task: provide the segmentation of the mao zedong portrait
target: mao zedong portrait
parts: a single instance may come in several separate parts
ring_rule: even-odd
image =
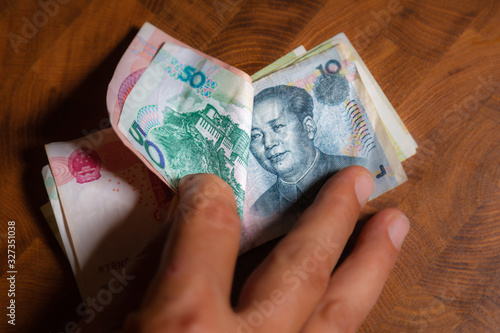
[[[363,165],[364,159],[347,156],[335,156],[326,154],[314,146],[314,142],[317,126],[313,118],[313,99],[304,89],[292,86],[281,85],[262,90],[254,99],[254,110],[250,149],[254,157],[265,170],[277,176],[276,182],[263,193],[256,201],[251,208],[252,213],[262,217],[267,217],[277,213],[298,214],[310,204],[325,181],[336,172],[350,165]]]

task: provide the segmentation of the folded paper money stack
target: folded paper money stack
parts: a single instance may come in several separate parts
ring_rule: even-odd
[[[221,177],[233,188],[242,222],[241,253],[287,232],[303,209],[309,205],[325,180],[340,169],[356,164],[366,167],[373,175],[375,184],[374,198],[407,180],[401,162],[416,153],[417,145],[388,100],[345,35],[339,34],[308,52],[301,46],[252,76],[183,44],[147,22],[140,30],[120,61],[108,89],[107,104],[112,127],[82,139],[45,145],[50,165],[41,170],[51,203],[41,208],[69,260],[83,297],[95,295],[112,276],[112,271],[121,268],[162,225],[163,219],[180,180],[185,174],[212,173]]]

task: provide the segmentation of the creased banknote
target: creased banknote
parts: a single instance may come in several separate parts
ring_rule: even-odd
[[[186,174],[199,173],[214,173],[221,177],[233,188],[240,215],[242,214],[245,188],[253,93],[250,77],[245,73],[227,64],[191,48],[169,36],[147,22],[142,28],[120,61],[108,90],[107,102],[113,127],[126,146],[130,148],[146,165],[168,185],[175,190],[180,179]]]
[[[251,112],[253,101],[253,90],[251,85],[239,76],[189,49],[167,42],[159,51],[135,85],[124,104],[118,125],[118,129],[132,145],[166,181],[172,188],[177,189],[178,182],[185,175],[199,173],[213,173],[224,179],[233,189],[240,212],[242,212],[245,193],[250,137]]]
[[[97,141],[84,138],[75,141],[46,144],[46,149],[50,165],[42,170],[44,180],[65,250],[75,275],[83,298],[93,296],[113,277],[112,270],[119,271],[127,262],[161,226],[173,193],[128,149],[122,143],[111,129],[99,132],[101,140]]]
[[[392,105],[366,66],[357,52],[344,33],[340,33],[332,38],[317,46],[308,53],[313,54],[321,52],[342,43],[350,54],[350,60],[355,63],[357,69],[361,80],[371,98],[379,116],[383,123],[384,127],[400,161],[402,161],[414,155],[418,146]]]
[[[133,72],[122,82],[119,91],[126,85],[127,91],[124,98],[117,97],[119,109],[113,117],[120,117],[115,129],[126,145],[130,147],[170,186],[175,190],[181,177],[189,173],[207,172],[219,175],[233,187],[241,216],[245,196],[249,135],[252,105],[252,90],[243,77],[201,54],[172,41],[166,41],[161,49],[157,49],[154,57],[146,69],[141,70],[138,75]],[[385,104],[372,84],[364,86],[361,76],[367,77],[365,81],[372,81],[358,69],[364,66],[344,35],[339,35],[308,52],[301,46],[253,76],[262,80],[274,73],[281,72],[292,66],[296,69],[311,58],[330,49],[342,50],[345,61],[349,61],[350,69],[339,67],[339,71],[352,71],[343,76],[328,72],[328,68],[322,70],[324,76],[345,78],[339,83],[348,82],[346,78],[352,78],[352,85],[363,85],[362,94],[363,102],[347,106],[352,109],[367,102],[369,106],[363,111],[373,124],[380,124],[384,129],[384,122],[380,120],[379,112],[392,115]],[[380,129],[377,134],[381,143],[377,147],[392,156],[389,146],[395,151],[401,161],[415,152],[410,149],[402,150],[400,144],[393,136],[401,131],[396,130],[388,131],[389,127],[385,126],[388,136]],[[410,136],[402,136],[401,141],[406,149],[409,145],[404,142],[414,143]],[[379,186],[377,193],[382,193],[394,186]],[[359,149],[359,145],[355,147],[357,141],[353,139],[350,149]],[[128,50],[124,58],[133,59]],[[152,29],[149,25],[142,29]],[[356,136],[350,128],[351,136]]]

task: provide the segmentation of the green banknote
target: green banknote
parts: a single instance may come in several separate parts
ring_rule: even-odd
[[[246,80],[216,63],[189,49],[172,43],[165,43],[137,82],[124,104],[118,125],[118,128],[132,145],[167,182],[172,188],[176,189],[179,181],[184,175],[199,173],[210,173],[218,175],[233,188],[240,214],[242,213],[246,185],[253,98],[253,88]]]

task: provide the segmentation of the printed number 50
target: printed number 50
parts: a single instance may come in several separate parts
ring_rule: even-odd
[[[191,66],[185,66],[183,70],[183,71],[179,77],[180,80],[184,82],[189,82],[190,86],[196,89],[204,85],[206,80],[205,74]]]

